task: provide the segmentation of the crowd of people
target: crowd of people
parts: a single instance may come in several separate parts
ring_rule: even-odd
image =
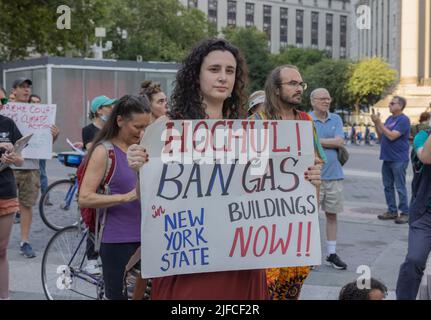
[[[313,124],[314,164],[304,174],[304,178],[316,188],[321,208],[326,217],[326,263],[338,270],[347,270],[347,265],[337,253],[337,215],[343,212],[343,170],[338,154],[347,139],[356,142],[361,139],[353,124],[348,135],[340,117],[330,111],[332,99],[329,91],[323,87],[313,90],[309,96],[313,110],[309,113],[299,110],[307,87],[297,67],[290,65],[280,66],[271,71],[263,89],[246,96],[248,70],[240,50],[224,39],[207,39],[198,44],[185,59],[177,74],[175,85],[169,104],[160,84],[148,80],[143,82],[138,95],[126,95],[118,99],[101,95],[92,99],[89,116],[91,123],[82,129],[82,141],[75,144],[87,152],[85,160],[86,170],[79,190],[79,205],[83,208],[103,208],[103,231],[100,238],[100,247],[89,237],[87,244],[87,271],[94,274],[100,273],[98,261],[100,257],[105,288],[105,299],[128,299],[123,289],[123,272],[130,258],[139,248],[141,241],[141,209],[137,171],[150,160],[145,146],[138,145],[148,125],[163,117],[175,120],[212,119],[297,120],[309,121]],[[429,115],[421,117],[421,124],[410,134],[410,119],[402,113],[407,103],[403,97],[395,96],[388,107],[392,115],[383,124],[378,113],[372,115],[376,138],[369,125],[365,126],[364,143],[379,139],[381,145],[382,177],[388,211],[377,217],[382,220],[393,220],[398,224],[409,223],[409,245],[406,260],[401,267],[397,287],[397,298],[402,299],[415,299],[431,245],[431,189],[426,182],[431,171],[431,141],[429,137]],[[314,266],[298,267],[286,267],[279,268],[198,273],[157,278],[152,280],[151,299],[167,299],[190,300],[194,299],[279,300],[298,299],[304,282]],[[21,235],[20,252],[28,258],[37,256],[29,242],[32,211],[40,192],[47,189],[46,164],[45,160],[24,159],[14,149],[14,143],[23,136],[12,120],[0,115],[0,150],[1,162],[10,166],[0,172],[1,183],[0,188],[0,300],[9,298],[7,250],[15,213],[20,212]],[[340,291],[340,299],[384,299],[388,289],[376,279],[372,279],[370,288],[359,289],[355,282],[349,283]],[[15,81],[9,98],[4,88],[0,90],[1,106],[10,101],[32,103],[41,103],[40,97],[31,94],[32,80],[21,77]],[[409,208],[406,186],[406,172],[409,161],[409,140],[413,141],[414,153],[418,159],[414,182],[412,201]],[[106,176],[109,162],[115,159],[115,166],[108,185],[109,192],[102,194],[98,192]],[[51,126],[53,143],[59,135],[59,128]],[[395,188],[399,197],[399,206],[395,204]]]
[[[373,145],[379,143],[375,127],[369,124],[362,124],[358,125],[355,123],[351,124],[346,122],[343,127],[344,139],[346,144],[359,145]]]

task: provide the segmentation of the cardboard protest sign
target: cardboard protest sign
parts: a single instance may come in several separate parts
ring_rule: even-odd
[[[293,266],[316,265],[321,264],[320,237],[318,218],[318,201],[315,187],[304,178],[304,172],[313,164],[315,159],[311,121],[265,121],[219,120],[171,121],[165,120],[154,123],[148,127],[141,143],[146,147],[150,160],[140,170],[140,183],[142,210],[142,278],[150,278],[180,274]]]
[[[22,135],[34,134],[33,135],[28,145],[22,152],[23,157],[29,159],[52,159],[53,141],[50,128],[55,123],[56,111],[56,105],[38,104],[31,104],[14,102],[10,102],[4,106],[0,113],[1,114],[12,119],[19,129]]]

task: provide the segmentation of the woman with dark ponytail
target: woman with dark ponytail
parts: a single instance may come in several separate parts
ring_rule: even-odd
[[[140,235],[141,213],[140,203],[137,197],[136,187],[137,181],[137,174],[128,166],[126,153],[129,146],[139,142],[146,128],[151,122],[151,113],[148,98],[126,95],[116,102],[108,120],[96,137],[87,155],[87,166],[82,181],[79,193],[79,205],[83,208],[107,208],[105,215],[106,219],[101,237],[100,253],[102,264],[106,298],[115,300],[128,299],[123,292],[123,273],[127,263],[140,244],[141,239]],[[105,177],[109,157],[107,152],[113,149],[115,156],[115,166],[109,186],[110,191],[109,195],[96,193]]]

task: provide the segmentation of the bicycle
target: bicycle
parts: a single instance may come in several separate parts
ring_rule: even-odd
[[[78,185],[77,176],[74,174],[69,174],[69,179],[63,179],[50,184],[47,189],[42,195],[39,202],[39,212],[42,220],[47,226],[55,231],[59,231],[65,227],[78,224],[79,220],[79,212],[77,190],[78,192]],[[84,156],[75,152],[64,152],[58,154],[58,160],[64,165],[69,167],[78,168]]]
[[[104,295],[104,285],[102,275],[94,275],[85,271],[85,267],[87,260],[87,254],[86,243],[87,239],[90,235],[88,228],[83,228],[80,224],[66,227],[55,233],[48,243],[43,255],[41,266],[41,274],[42,284],[45,295],[48,300],[64,300],[69,299],[74,300],[83,299],[102,300]]]

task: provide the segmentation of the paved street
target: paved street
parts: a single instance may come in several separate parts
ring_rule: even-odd
[[[406,253],[408,225],[397,225],[392,222],[380,221],[375,217],[386,209],[383,190],[380,175],[379,146],[347,146],[350,153],[350,159],[345,167],[346,178],[345,183],[345,211],[339,217],[339,228],[337,245],[339,254],[348,265],[348,270],[338,271],[325,265],[318,266],[307,279],[300,299],[336,299],[340,288],[346,283],[354,280],[360,276],[356,272],[357,267],[363,265],[370,267],[371,275],[383,281],[388,287],[390,291],[389,299],[393,299],[399,267]],[[44,225],[39,216],[38,209],[35,207],[31,238],[31,242],[38,256],[33,259],[27,259],[19,255],[19,225],[14,225],[13,233],[8,252],[10,262],[12,299],[44,299],[40,276],[40,267],[43,251],[49,239],[55,233]],[[60,166],[56,159],[48,162],[48,173],[51,182],[64,177],[74,170]],[[322,245],[325,239],[324,218],[322,214],[321,219],[321,227]],[[408,185],[411,181],[411,169],[408,168]],[[326,254],[324,244],[322,250],[322,255]]]

